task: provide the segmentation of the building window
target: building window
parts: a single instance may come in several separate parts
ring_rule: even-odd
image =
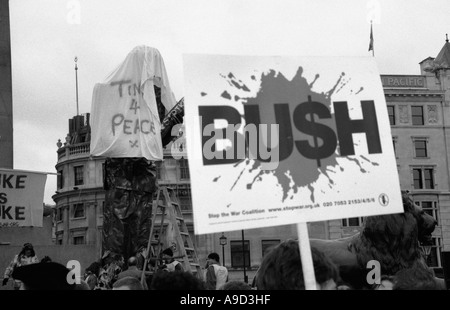
[[[179,199],[180,207],[182,211],[192,211],[192,204],[190,199],[186,197],[180,197]]]
[[[180,159],[179,161],[180,175],[180,179],[190,179],[190,177],[188,165],[188,161],[185,159]]]
[[[342,219],[342,226],[345,227],[353,227],[362,226],[363,224],[363,218],[361,217],[357,217],[353,218],[350,218]]]
[[[433,189],[435,188],[434,177],[434,169],[432,168],[413,168],[413,183],[414,189]]]
[[[73,237],[73,244],[76,245],[80,245],[85,244],[85,237],[83,236],[77,236]]]
[[[84,205],[83,203],[73,204],[73,218],[84,218],[85,216],[85,210]]]
[[[58,245],[62,245],[63,243],[63,233],[59,233],[61,234],[57,234],[56,237],[56,244]]]
[[[395,107],[391,105],[388,105],[387,108],[388,109],[389,121],[391,126],[395,125]]]
[[[431,249],[431,251],[426,260],[427,260],[427,265],[430,267],[442,267],[441,260],[441,255],[442,249],[441,238],[437,237],[433,237],[433,245]]]
[[[238,241],[232,241],[230,242],[231,254],[231,267],[236,268],[243,268],[244,264],[243,263],[243,257],[242,240]],[[248,240],[244,240],[244,245],[245,265],[246,267],[250,267],[250,251],[249,242]]]
[[[70,232],[71,240],[73,245],[79,245],[86,244],[86,230],[82,229],[77,229]]]
[[[63,221],[63,209],[61,206],[59,209],[58,207],[56,214],[56,218],[57,222]]]
[[[83,166],[75,166],[74,169],[74,184],[75,186],[79,185],[83,185],[84,183],[83,173],[84,171]]]
[[[424,125],[424,119],[423,110],[423,106],[413,106],[411,107],[412,115],[412,124],[415,125]]]
[[[275,240],[263,240],[261,241],[262,253],[262,257],[263,257],[274,247],[279,244],[280,244],[281,240],[277,239]]]
[[[415,203],[419,205],[420,205],[423,211],[431,216],[439,223],[438,210],[438,208],[437,201],[419,201]]]
[[[426,158],[428,157],[427,148],[427,140],[425,139],[414,139],[413,144],[414,142],[415,153],[415,157],[418,158]]]
[[[57,182],[57,189],[62,189],[64,186],[64,178],[63,171],[62,169],[58,171]]]
[[[180,207],[182,211],[192,211],[192,205],[191,192],[189,187],[185,187],[187,188],[178,188],[177,190],[177,194],[179,201]]]

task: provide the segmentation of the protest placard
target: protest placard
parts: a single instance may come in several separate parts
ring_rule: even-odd
[[[29,226],[42,227],[43,223],[43,202],[44,192],[47,174],[42,172],[33,172],[21,170],[16,170],[0,168],[0,227],[18,227]]]
[[[327,220],[403,212],[399,181],[386,105],[379,74],[374,59],[369,57],[296,57],[200,55],[184,55],[186,144],[191,180],[195,234],[201,234]]]

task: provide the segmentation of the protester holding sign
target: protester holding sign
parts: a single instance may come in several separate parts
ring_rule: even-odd
[[[258,272],[256,280],[256,285],[258,290],[305,290],[305,285],[298,241],[292,240],[288,240],[278,245],[264,257]],[[334,263],[322,252],[315,248],[311,248],[313,262],[317,288],[319,290],[337,290],[337,284],[340,280],[338,269]]]
[[[20,253],[14,257],[10,264],[6,269],[4,276],[3,282],[3,286],[6,285],[14,270],[18,267],[35,263],[39,263],[38,257],[36,255],[33,247],[31,243],[25,243]],[[21,285],[21,280],[14,280],[14,289],[18,290]]]

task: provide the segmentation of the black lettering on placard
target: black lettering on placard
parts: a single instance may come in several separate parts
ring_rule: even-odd
[[[308,101],[298,104],[292,112],[293,120],[296,129],[306,135],[312,136],[313,140],[312,146],[307,140],[294,141],[289,105],[285,103],[274,103],[274,113],[279,135],[279,155],[278,159],[280,162],[290,157],[293,151],[294,142],[297,150],[304,157],[316,161],[319,168],[322,160],[333,156],[339,142],[340,156],[346,156],[355,155],[352,133],[365,133],[369,154],[382,153],[381,143],[374,101],[370,100],[361,101],[363,119],[350,119],[347,102],[333,102],[334,108],[334,120],[336,124],[335,130],[320,121],[333,118],[328,107],[320,102],[313,102],[308,95]],[[261,147],[250,148],[249,135],[246,129],[250,125],[260,126],[260,113],[258,105],[244,105],[245,126],[243,135],[237,131],[242,124],[240,112],[232,106],[222,105],[199,106],[198,111],[201,118],[202,153],[204,165],[233,164],[251,156],[262,162]],[[225,151],[217,151],[217,140],[230,139],[231,146]],[[228,124],[226,128],[216,129],[213,124],[219,120],[225,120]],[[261,145],[260,134],[257,130],[256,142]],[[246,146],[243,153],[241,145]]]

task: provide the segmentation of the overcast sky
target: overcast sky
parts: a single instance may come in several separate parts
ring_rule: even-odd
[[[307,0],[159,0],[15,0],[10,2],[14,131],[14,168],[55,173],[58,138],[63,141],[68,131],[68,119],[76,115],[76,103],[74,57],[78,56],[79,113],[90,113],[93,86],[108,76],[135,46],[145,45],[157,48],[163,57],[171,86],[177,100],[184,96],[182,62],[182,53],[200,53],[246,55],[358,56],[372,56],[369,50],[370,20],[373,20],[375,57],[381,74],[420,74],[418,63],[429,56],[436,57],[445,42],[445,33],[450,32],[450,4],[448,0],[390,0]],[[56,175],[48,175],[44,203],[54,204],[51,196],[56,192]]]

